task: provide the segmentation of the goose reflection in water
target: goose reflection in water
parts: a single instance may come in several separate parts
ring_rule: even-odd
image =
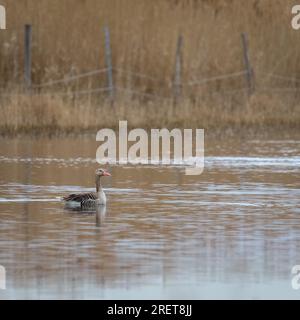
[[[85,216],[94,215],[95,213],[96,219],[96,226],[99,227],[102,225],[105,220],[106,216],[106,210],[107,212],[106,205],[99,205],[92,208],[88,208],[84,210],[83,210],[79,207],[80,208],[66,206],[63,208],[71,214],[75,214],[83,216],[84,214]]]

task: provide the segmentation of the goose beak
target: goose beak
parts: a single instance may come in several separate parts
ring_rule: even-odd
[[[103,176],[111,177],[110,176],[112,175],[110,173],[105,171],[103,174]]]

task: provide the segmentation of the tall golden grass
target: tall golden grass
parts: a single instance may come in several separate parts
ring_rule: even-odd
[[[94,133],[102,127],[118,128],[118,120],[128,120],[129,127],[156,128],[166,127],[171,128],[177,127],[182,128],[204,128],[214,135],[226,132],[235,134],[238,130],[241,134],[250,133],[271,133],[278,132],[281,136],[285,133],[299,133],[299,121],[300,117],[299,98],[270,94],[254,94],[249,100],[247,96],[230,97],[216,96],[193,101],[186,99],[175,105],[168,101],[151,101],[143,102],[129,98],[123,97],[112,106],[108,100],[104,100],[100,103],[89,102],[85,99],[78,99],[74,101],[57,96],[16,94],[1,100],[0,135],[15,135],[19,133],[40,134],[75,133],[81,133],[85,132]]]
[[[300,73],[300,33],[291,29],[291,8],[296,2],[292,0],[162,0],[158,1],[136,0],[3,0],[7,13],[7,31],[0,31],[0,84],[3,89],[0,99],[0,130],[2,134],[22,132],[79,132],[97,129],[103,126],[115,126],[118,119],[127,119],[132,126],[201,126],[206,128],[217,127],[267,127],[298,128],[300,124],[299,94],[295,92],[276,92],[263,93],[258,90],[264,87],[286,87],[297,88],[297,82],[276,80],[263,73],[272,73],[293,77]],[[179,33],[184,37],[182,83],[198,79],[244,70],[243,53],[241,43],[241,32],[246,32],[249,39],[250,60],[255,71],[257,92],[249,99],[245,93],[222,96],[221,91],[246,87],[246,81],[244,77],[219,81],[191,89],[183,87],[183,100],[175,106],[172,101],[137,99],[128,95],[121,95],[113,106],[103,97],[86,96],[75,99],[61,97],[55,93],[77,88],[88,88],[106,85],[105,75],[97,76],[88,81],[79,81],[70,87],[52,87],[51,94],[27,95],[23,93],[23,35],[25,23],[33,24],[33,82],[37,84],[61,78],[67,75],[105,67],[103,26],[110,27],[114,67],[151,75],[159,80],[155,81],[116,74],[115,80],[118,85],[165,96],[171,96],[174,72],[176,45]]]

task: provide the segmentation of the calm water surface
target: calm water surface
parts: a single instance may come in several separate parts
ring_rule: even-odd
[[[7,290],[0,290],[0,299],[66,298],[125,299],[228,298],[248,299],[253,298],[300,298],[300,292],[291,288],[291,268],[300,262],[300,140],[294,140],[206,141],[205,171],[201,176],[185,177],[183,167],[141,166],[121,166],[109,167],[113,177],[103,180],[108,200],[107,206],[95,213],[81,213],[64,209],[59,197],[75,192],[88,192],[94,190],[95,153],[97,146],[94,137],[85,138],[48,139],[0,139],[0,264],[6,268],[7,278]]]

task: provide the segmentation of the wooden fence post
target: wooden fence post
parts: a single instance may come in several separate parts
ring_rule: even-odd
[[[244,61],[246,69],[246,78],[248,86],[248,93],[250,97],[254,92],[255,90],[254,73],[254,72],[251,66],[249,56],[248,46],[248,42],[247,35],[244,33],[242,33],[242,41],[243,51]]]
[[[111,45],[109,28],[107,26],[104,28],[105,38],[105,57],[107,72],[107,79],[108,83],[109,97],[112,103],[114,100],[114,91],[113,72],[112,64]]]
[[[182,35],[179,35],[177,43],[176,54],[175,70],[174,83],[174,99],[175,103],[177,103],[181,95],[182,83],[182,79],[181,81],[182,75],[182,64],[183,60],[182,51],[183,43],[183,39]]]
[[[24,73],[25,87],[29,90],[30,90],[32,82],[32,78],[31,77],[32,75],[31,71],[32,65],[32,26],[30,25],[25,25],[24,45],[25,50],[24,55],[25,53],[24,60]]]

